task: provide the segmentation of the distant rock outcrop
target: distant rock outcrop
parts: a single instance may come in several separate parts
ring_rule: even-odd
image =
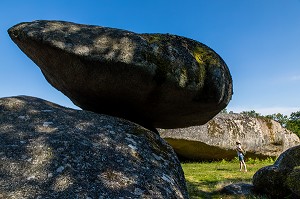
[[[176,155],[171,147],[155,133],[128,121],[109,116],[97,114],[86,111],[79,111],[62,107],[58,105],[33,97],[19,96],[21,97],[0,98],[0,198],[41,198],[45,199],[62,198],[94,199],[116,198],[188,198],[184,175]]]
[[[22,23],[10,28],[8,32],[13,41],[19,46],[21,50],[39,66],[49,83],[67,96],[78,106],[85,110],[121,117],[137,123],[150,129],[159,128],[177,128],[204,124],[213,117],[229,103],[232,93],[232,79],[227,66],[220,56],[207,46],[191,39],[169,34],[138,34],[124,30],[59,21],[33,21],[35,22]]]
[[[269,198],[284,198],[288,196],[291,198],[300,198],[300,185],[299,181],[300,177],[300,145],[291,148],[281,154],[273,165],[262,168],[255,173],[253,177],[253,182],[254,188],[256,191],[272,196]]]
[[[291,147],[300,144],[299,137],[295,134],[282,127],[278,122],[268,119],[251,117],[240,114],[219,114],[204,125],[178,129],[159,129],[160,134],[174,149],[177,154],[183,159],[204,160],[233,159],[232,158],[236,157],[235,144],[237,140],[241,141],[242,145],[247,152],[246,156],[254,158],[275,157],[279,156],[282,152]]]

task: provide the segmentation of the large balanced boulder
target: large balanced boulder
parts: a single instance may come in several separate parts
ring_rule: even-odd
[[[169,34],[139,34],[124,30],[104,27],[78,24],[60,21],[41,21],[21,23],[9,29],[9,35],[19,48],[39,66],[49,83],[67,96],[78,106],[85,110],[121,117],[137,123],[150,129],[158,128],[176,128],[204,124],[214,116],[227,105],[231,98],[232,92],[232,81],[230,73],[225,63],[219,55],[207,46],[191,39]]]
[[[168,144],[155,133],[128,121],[109,116],[65,108],[55,104],[33,97],[19,96],[21,97],[0,98],[0,198],[41,198],[45,199],[62,198],[94,199],[115,198],[188,198],[187,190],[182,169],[174,151]]]
[[[289,196],[293,196],[290,198],[300,198],[300,188],[299,184],[300,174],[300,145],[298,145],[289,149],[280,155],[276,161],[273,165],[264,167],[259,170],[255,173],[253,177],[253,181],[254,189],[259,192],[269,195],[272,198],[283,198]]]
[[[277,122],[268,118],[252,117],[241,114],[219,114],[204,125],[185,128],[173,129],[159,129],[160,135],[173,147],[175,151],[182,159],[197,160],[210,160],[231,159],[236,157],[235,143],[238,139],[242,144],[243,148],[247,151],[246,157],[256,158],[277,157],[284,151],[289,148],[300,144],[300,140],[298,136],[290,131],[284,128]]]

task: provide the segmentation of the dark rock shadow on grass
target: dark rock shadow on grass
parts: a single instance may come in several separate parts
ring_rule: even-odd
[[[230,199],[234,198],[238,199],[243,198],[248,198],[265,199],[269,199],[269,197],[261,193],[256,192],[252,184],[242,182],[238,182],[226,185],[220,188],[216,188],[221,182],[222,181],[192,182],[186,180],[187,185],[189,194],[191,198],[216,198],[220,197],[225,198],[230,198]],[[228,182],[236,180],[237,179],[228,179]],[[204,191],[206,189],[210,189],[214,191]]]
[[[186,180],[187,187],[188,189],[189,195],[191,198],[196,197],[210,198],[212,196],[213,192],[205,191],[199,188],[200,187],[211,186],[211,183],[205,182],[191,182],[188,180]],[[216,181],[215,184],[217,183]]]

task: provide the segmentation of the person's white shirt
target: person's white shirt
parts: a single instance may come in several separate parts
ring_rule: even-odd
[[[237,152],[238,155],[243,154],[242,151],[242,149],[241,144],[239,144],[236,146]]]

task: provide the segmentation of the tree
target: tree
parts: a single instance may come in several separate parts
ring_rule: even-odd
[[[257,117],[271,119],[276,121],[280,123],[281,125],[282,126],[291,131],[300,137],[300,111],[294,112],[291,113],[290,117],[287,116],[280,113],[273,114],[269,115],[263,116],[259,113],[258,113],[253,110],[249,111],[243,111],[239,113],[245,115],[252,117]]]
[[[220,113],[227,114],[228,113],[226,108],[224,108],[224,109],[220,111]]]
[[[300,111],[296,111],[298,112],[292,112],[290,116],[290,120],[297,121],[295,120],[300,121]]]
[[[288,121],[287,122],[286,128],[291,131],[298,135],[299,138],[300,136],[300,111],[296,111],[298,112],[292,112],[290,116]]]
[[[282,125],[280,126],[286,127],[288,121],[288,117],[287,116],[280,113],[275,113],[277,114],[268,115],[264,116],[270,119],[274,120],[280,123]]]
[[[249,111],[244,111],[239,114],[241,114],[246,115],[252,117],[259,117],[260,115],[260,113],[257,113],[253,110]]]

